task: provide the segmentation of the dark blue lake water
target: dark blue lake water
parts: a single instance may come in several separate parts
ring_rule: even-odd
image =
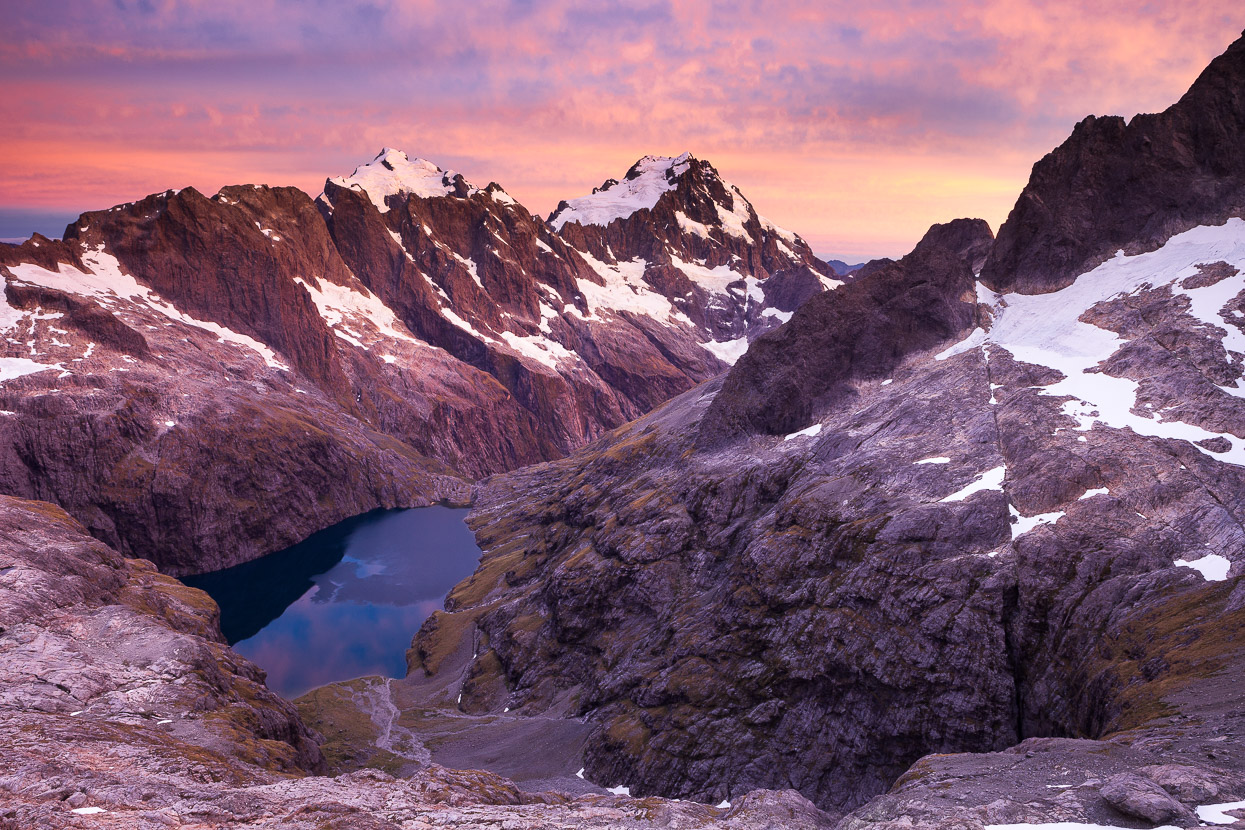
[[[399,677],[405,675],[405,653],[422,622],[442,605],[448,590],[473,572],[481,554],[464,522],[467,511],[436,506],[409,510],[379,510],[342,522],[280,552],[224,570],[183,579],[187,584],[206,590],[221,607],[221,629],[233,648],[267,671],[269,687],[290,699],[323,684],[371,674]]]

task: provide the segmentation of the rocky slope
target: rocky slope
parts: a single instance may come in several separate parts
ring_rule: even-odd
[[[494,184],[482,189],[425,161],[389,149],[349,177],[329,179],[318,201],[293,188],[227,187],[209,199],[190,188],[83,215],[58,242],[36,237],[21,246],[0,246],[5,298],[0,308],[0,492],[58,502],[108,544],[149,557],[169,573],[221,568],[293,543],[323,526],[370,509],[463,500],[468,480],[562,455],[722,370],[747,342],[744,330],[713,315],[748,318],[753,335],[794,305],[790,296],[770,308],[756,286],[822,268],[795,237],[760,228],[750,205],[745,209],[756,241],[729,236],[730,263],[705,265],[727,248],[684,250],[686,272],[606,255],[608,263],[573,247]],[[709,165],[694,161],[697,186],[726,192]]]
[[[1038,268],[1039,280],[1004,268],[1049,166],[1044,161],[996,242],[979,221],[936,226],[911,255],[895,263],[876,262],[848,286],[805,303],[783,327],[758,339],[731,370],[568,458],[488,480],[471,519],[485,553],[481,568],[422,630],[410,655],[413,669],[431,674],[469,631],[475,655],[460,687],[465,712],[559,710],[589,718],[587,777],[649,793],[713,800],[756,787],[793,787],[826,809],[859,809],[843,827],[898,820],[953,826],[1055,820],[1196,824],[1194,806],[1245,797],[1241,712],[1232,679],[1244,662],[1245,385],[1245,222],[1209,205],[1211,225],[1160,198],[1118,210],[1104,190],[1069,185],[1066,199],[1044,199],[1051,227],[1082,227],[1087,251],[1120,253]],[[1153,157],[1173,153],[1216,159],[1215,147],[1245,145],[1237,113],[1240,86],[1221,84],[1245,58],[1239,41],[1194,85],[1200,128],[1100,150],[1095,164],[1133,182],[1146,182]],[[1242,171],[1221,164],[1204,185],[1219,194],[1240,192]],[[913,763],[929,753],[981,754]]]
[[[0,358],[0,490],[57,502],[73,513],[93,534],[128,553],[144,551],[166,571],[209,569],[256,556],[299,540],[315,527],[379,506],[412,506],[443,498],[463,500],[467,487],[448,467],[368,422],[363,396],[353,397],[339,353],[309,371],[320,374],[321,386],[256,337],[179,308],[123,270],[119,260],[95,243],[52,243],[35,238],[10,257],[51,250],[58,261],[9,264],[5,299],[0,305],[7,357]],[[382,354],[400,354],[442,406],[471,411],[490,395],[500,405],[506,397],[480,377],[463,376],[445,354],[408,336],[390,336],[382,319],[359,327]],[[305,293],[280,313],[304,321],[307,342],[325,346],[326,328]],[[407,371],[375,354],[368,356],[400,389]],[[289,349],[313,367],[316,349],[306,345]],[[188,202],[212,204],[196,194],[178,194],[172,213]],[[417,428],[425,423],[413,397],[409,421]],[[93,234],[92,217],[80,221]],[[434,413],[425,399],[424,418]]]
[[[0,497],[0,741],[0,825],[4,830],[89,827],[143,830],[171,827],[290,828],[533,827],[688,828],[830,827],[828,818],[795,793],[756,792],[725,808],[605,795],[579,797],[521,793],[511,782],[490,773],[426,767],[404,780],[371,770],[333,778],[315,774],[325,766],[318,745],[293,708],[263,687],[263,672],[225,647],[217,626],[217,609],[208,596],[157,573],[148,561],[121,558],[54,505]]]

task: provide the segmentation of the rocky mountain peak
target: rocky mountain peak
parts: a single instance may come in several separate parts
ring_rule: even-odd
[[[982,280],[999,292],[1042,293],[1063,288],[1122,249],[1130,255],[1156,249],[1174,235],[1203,224],[1218,224],[1245,211],[1245,146],[1240,139],[1245,127],[1245,40],[1236,41],[1204,70],[1185,95],[1161,114],[1138,114],[1130,122],[1118,117],[1088,117],[1079,123],[1065,142],[1035,164],[1030,179],[998,235],[997,242],[982,271]]]
[[[412,159],[403,151],[384,147],[371,162],[358,166],[350,176],[329,178],[334,185],[364,192],[382,214],[389,210],[388,198],[404,194],[432,198],[450,195],[464,197],[478,190],[457,173],[445,170],[423,158]]]
[[[960,256],[975,274],[979,272],[990,252],[994,241],[994,235],[986,220],[962,218],[941,224],[934,224],[917,244],[913,253],[922,252],[935,247],[944,248]]]
[[[680,176],[688,170],[696,160],[686,152],[676,157],[644,156],[629,168],[622,181],[610,178],[593,190],[592,194],[562,202],[547,220],[557,230],[570,221],[584,225],[607,225],[613,221],[628,217],[642,209],[653,209],[662,195],[674,188]]]
[[[815,296],[798,309],[786,324],[758,338],[731,370],[700,425],[698,444],[703,447],[721,445],[748,435],[783,435],[805,428],[813,414],[853,394],[852,383],[865,379],[883,379],[906,356],[967,333],[975,320],[971,264],[991,235],[984,220],[960,220],[931,228],[915,249],[901,260],[881,266],[868,277],[830,293]]]
[[[738,188],[726,181],[710,163],[685,152],[678,156],[646,156],[636,161],[621,180],[610,179],[589,195],[562,202],[548,220],[558,237],[582,256],[609,283],[621,280],[639,295],[657,294],[708,333],[712,342],[705,346],[724,362],[733,363],[757,334],[775,327],[811,295],[841,285],[829,266],[816,257],[805,241],[762,217]]]

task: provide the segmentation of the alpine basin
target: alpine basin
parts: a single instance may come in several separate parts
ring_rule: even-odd
[[[187,584],[207,591],[221,608],[221,628],[231,647],[267,671],[269,688],[290,699],[323,684],[371,674],[399,677],[405,673],[405,653],[422,622],[443,604],[447,592],[475,569],[481,552],[464,522],[467,510],[435,506],[408,510],[378,510],[343,521],[291,547],[228,569],[185,578]]]

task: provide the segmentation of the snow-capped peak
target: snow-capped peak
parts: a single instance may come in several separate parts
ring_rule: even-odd
[[[449,195],[455,191],[454,180],[457,174],[452,171],[445,171],[431,162],[421,158],[410,159],[403,151],[385,147],[371,162],[357,167],[349,177],[336,177],[329,180],[337,185],[365,192],[381,213],[387,212],[386,197],[405,193],[427,198]]]
[[[642,209],[652,209],[663,194],[675,188],[677,179],[690,168],[693,157],[686,152],[676,157],[645,156],[635,163],[621,181],[610,180],[589,195],[569,200],[550,217],[550,223],[557,230],[569,221],[582,224],[607,225],[613,220],[627,217]]]

